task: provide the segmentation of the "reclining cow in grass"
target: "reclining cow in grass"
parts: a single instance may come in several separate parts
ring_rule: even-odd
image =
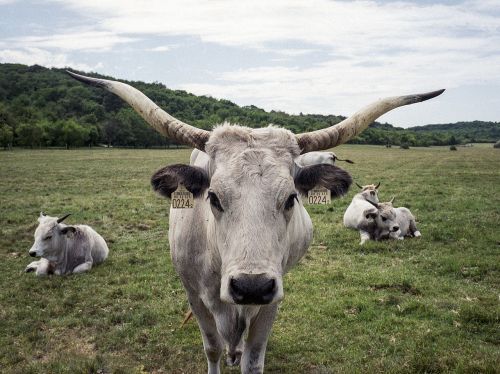
[[[358,134],[382,114],[396,107],[426,100],[439,95],[442,91],[425,94],[384,99],[362,110],[337,125],[321,130],[296,135],[284,128],[270,127],[257,129],[226,124],[207,131],[186,124],[166,113],[139,91],[124,83],[70,74],[75,78],[89,84],[109,90],[128,102],[144,119],[163,135],[179,143],[201,150],[192,156],[192,165],[169,165],[158,171],[151,179],[155,190],[168,197],[181,185],[194,196],[194,205],[186,209],[170,208],[169,223],[170,252],[174,266],[182,281],[192,310],[199,324],[210,374],[220,373],[220,361],[225,347],[229,366],[240,363],[242,373],[263,373],[267,342],[279,303],[284,298],[283,275],[293,267],[305,253],[312,239],[312,222],[298,195],[305,194],[317,185],[330,189],[333,197],[345,194],[351,182],[350,174],[333,165],[322,164],[296,168],[294,161],[300,154],[327,149],[344,143]]]
[[[374,214],[378,211],[371,203],[377,204],[379,201],[378,194],[378,190],[380,183],[376,185],[372,184],[362,186],[356,183],[356,185],[362,190],[354,196],[350,204],[346,210],[343,218],[344,226],[353,229],[358,230],[360,234],[360,245],[364,244],[368,239],[374,239],[373,232],[375,230],[376,226],[374,219]]]
[[[105,239],[90,227],[86,225],[67,225],[62,223],[70,214],[66,215],[60,218],[47,216],[42,213],[38,219],[39,223],[34,235],[35,241],[32,247],[29,251],[30,256],[35,257],[41,257],[40,260],[32,262],[26,267],[25,271],[30,272],[34,271],[38,276],[51,274],[62,275],[85,272],[90,270],[92,266],[103,262],[108,257],[108,248]]]
[[[354,162],[348,159],[342,159],[338,158],[334,152],[328,152],[312,151],[314,152],[309,152],[301,155],[294,160],[295,164],[300,168],[313,165],[322,164],[327,164],[334,165],[336,161],[344,161],[348,163],[353,164]]]
[[[387,238],[402,240],[406,237],[420,237],[421,235],[416,226],[416,222],[415,218],[409,209],[405,207],[394,208],[393,206],[394,196],[389,202],[377,203],[370,202],[377,211],[368,213],[367,213],[373,221],[371,228],[371,233],[372,239],[376,240],[389,239]]]

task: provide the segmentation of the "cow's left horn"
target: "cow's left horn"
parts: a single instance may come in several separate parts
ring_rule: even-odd
[[[371,104],[357,112],[352,116],[333,126],[323,129],[295,135],[302,154],[307,152],[323,150],[343,144],[358,135],[379,117],[389,111],[398,107],[424,101],[435,97],[443,93],[445,89],[421,94],[385,98]]]
[[[120,82],[103,79],[87,77],[67,71],[73,78],[90,85],[103,88],[115,94],[132,106],[135,111],[139,114],[155,129],[164,136],[181,144],[193,147],[203,151],[205,148],[205,144],[210,136],[210,132],[187,124],[175,118],[163,110],[151,100],[141,92],[130,85]]]
[[[72,214],[70,213],[62,217],[57,219],[57,223],[61,223],[63,221]]]

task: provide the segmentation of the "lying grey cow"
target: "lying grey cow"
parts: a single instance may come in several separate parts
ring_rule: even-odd
[[[312,151],[314,152],[309,152],[301,155],[294,160],[296,165],[300,168],[303,167],[320,164],[327,164],[334,165],[336,160],[340,161],[344,161],[353,164],[354,162],[348,159],[342,159],[338,158],[334,152],[328,152]]]
[[[279,303],[284,298],[283,277],[304,255],[312,239],[312,221],[297,195],[306,193],[317,185],[331,189],[332,197],[345,194],[351,182],[349,174],[336,166],[324,164],[296,168],[294,161],[300,154],[327,149],[344,143],[358,134],[377,118],[391,109],[429,99],[438,95],[444,91],[383,99],[365,108],[338,124],[325,129],[296,135],[286,129],[273,127],[260,128],[226,125],[218,126],[212,131],[203,130],[182,122],[165,112],[139,91],[124,83],[70,74],[77,79],[115,93],[127,102],[150,124],[163,135],[179,143],[199,149],[191,157],[191,165],[171,165],[159,170],[151,179],[155,190],[168,198],[181,184],[194,195],[194,207],[189,209],[170,209],[169,222],[169,238],[172,262],[182,281],[192,310],[199,324],[208,365],[208,372],[212,374],[220,373],[220,361],[225,347],[228,353],[227,364],[236,365],[241,361],[241,372],[246,373],[263,373],[267,342]]]
[[[99,234],[90,227],[86,225],[80,225],[68,226],[61,222],[69,216],[69,214],[60,218],[47,216],[42,213],[38,219],[39,223],[34,235],[35,241],[32,247],[29,251],[30,256],[34,257],[37,256],[42,258],[38,261],[31,262],[24,271],[29,272],[35,271],[38,276],[50,274],[62,275],[89,271],[94,264],[100,264],[107,258],[109,250],[105,241]]]
[[[363,214],[366,220],[360,224],[359,229],[367,234],[364,239],[379,240],[390,238],[398,238],[400,230],[396,217],[396,213],[393,208],[392,203],[392,199],[390,202],[376,203],[368,200],[368,202],[372,207],[364,211]]]
[[[393,205],[394,197],[391,201],[377,204],[370,202],[376,209],[376,212],[370,211],[366,211],[367,219],[372,219],[366,229],[370,234],[370,238],[374,240],[379,240],[388,238],[402,240],[406,237],[420,237],[421,235],[417,228],[415,219],[410,210],[404,207],[394,208]]]
[[[380,183],[376,185],[373,184],[362,186],[356,183],[356,185],[362,190],[354,196],[351,203],[346,210],[343,218],[344,226],[353,229],[358,230],[360,234],[360,245],[364,244],[368,239],[373,239],[373,233],[369,233],[375,229],[374,214],[377,210],[371,203],[377,204],[379,201],[378,194],[378,190]]]

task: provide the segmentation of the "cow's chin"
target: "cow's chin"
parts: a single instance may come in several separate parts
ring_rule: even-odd
[[[226,303],[236,305],[266,305],[279,302],[284,298],[282,276],[278,274],[264,273],[257,274],[237,273],[225,275],[221,278],[220,300]]]

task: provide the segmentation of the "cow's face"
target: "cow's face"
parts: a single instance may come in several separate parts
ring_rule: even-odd
[[[379,237],[386,237],[390,235],[396,235],[400,233],[400,229],[396,220],[396,213],[391,202],[386,202],[382,203],[375,204],[377,211],[366,211],[365,214],[367,219],[373,220],[377,229]]]
[[[368,185],[362,186],[362,190],[360,193],[363,197],[364,199],[373,203],[379,203],[378,193],[378,189],[379,185],[375,185],[371,184],[372,185]]]
[[[35,257],[43,257],[50,261],[56,261],[60,254],[63,246],[66,236],[75,231],[73,227],[58,223],[58,217],[52,217],[41,214],[38,219],[39,223],[34,235],[34,243],[29,251],[30,256]]]
[[[207,148],[210,159],[209,166],[204,170],[191,166],[181,166],[175,165],[166,167],[155,174],[152,179],[154,188],[165,195],[170,196],[161,186],[174,185],[181,182],[199,198],[199,202],[211,211],[207,229],[209,249],[214,251],[220,266],[221,282],[220,297],[224,302],[240,304],[266,304],[276,302],[283,298],[282,276],[290,253],[291,242],[299,215],[306,214],[299,197],[318,184],[330,188],[333,197],[345,194],[351,182],[350,174],[332,165],[315,165],[295,170],[294,159],[299,152],[293,135],[288,137],[289,131],[271,128],[255,130],[250,134],[244,133],[228,144],[228,138],[224,137],[225,145],[211,138]],[[281,136],[282,143],[272,141],[273,135]],[[192,188],[192,180],[198,181],[194,185],[202,187]],[[240,141],[243,135],[252,138]],[[174,177],[173,170],[178,170]]]

